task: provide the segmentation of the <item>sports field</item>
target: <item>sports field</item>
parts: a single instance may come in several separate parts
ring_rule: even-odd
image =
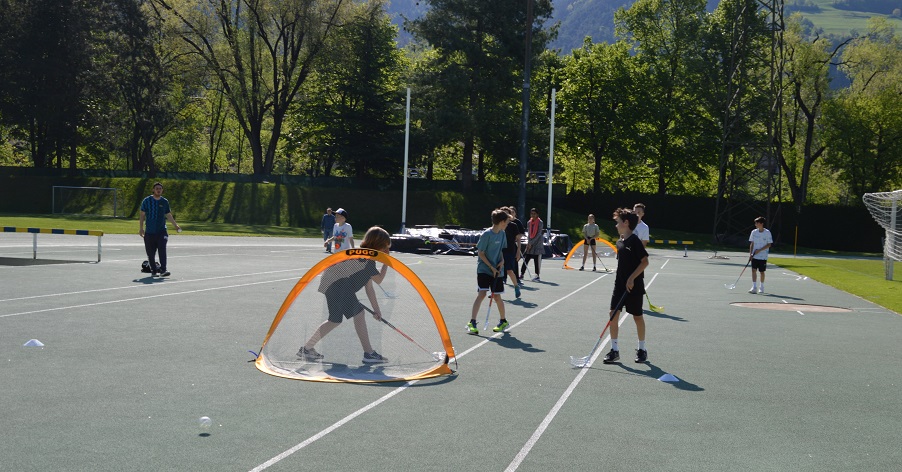
[[[0,445],[0,470],[236,470],[406,470],[415,471],[494,470],[548,471],[553,470],[900,470],[901,466],[902,316],[882,307],[775,266],[768,267],[766,294],[750,295],[748,270],[734,291],[724,287],[735,282],[748,257],[739,252],[714,260],[709,253],[650,247],[651,263],[645,274],[649,297],[661,312],[647,312],[649,364],[634,364],[635,328],[631,319],[621,320],[621,363],[572,369],[569,359],[588,355],[605,323],[614,274],[561,269],[561,260],[543,260],[541,282],[527,282],[520,300],[509,290],[503,295],[511,327],[508,333],[463,334],[475,294],[474,257],[391,253],[421,277],[441,309],[457,354],[457,375],[418,382],[358,385],[293,381],[262,374],[251,362],[287,293],[307,270],[326,256],[318,239],[173,236],[169,245],[169,279],[154,279],[138,271],[145,255],[138,235],[112,235],[103,237],[103,261],[96,264],[96,238],[77,236],[42,236],[37,261],[33,260],[30,234],[0,234],[0,422],[6,431]],[[198,427],[201,416],[213,418],[210,430]],[[44,347],[22,346],[34,338]],[[606,338],[597,355],[610,349]],[[659,381],[669,373],[677,382]]]

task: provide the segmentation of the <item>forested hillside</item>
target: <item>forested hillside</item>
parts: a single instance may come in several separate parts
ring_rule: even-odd
[[[860,32],[866,30],[866,20],[872,16],[886,16],[898,26],[902,26],[902,1],[896,0],[784,0],[786,16],[793,12],[800,12],[812,23],[813,27],[823,29],[825,33],[843,37],[854,31]],[[559,50],[563,54],[568,54],[574,49],[581,47],[585,36],[591,36],[594,42],[614,42],[614,12],[621,7],[629,7],[635,0],[553,0],[554,11],[551,23],[559,22],[558,38],[548,46]],[[403,30],[403,17],[411,19],[420,17],[427,9],[428,2],[417,0],[393,0],[388,7],[388,11],[392,16],[394,23],[402,29],[399,35],[399,41],[402,46],[411,40],[410,34]],[[707,10],[712,13],[717,6],[719,0],[707,0]]]

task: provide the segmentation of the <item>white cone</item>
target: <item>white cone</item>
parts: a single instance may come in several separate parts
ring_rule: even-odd
[[[678,378],[671,374],[665,374],[658,379],[659,381],[668,382],[679,382]]]
[[[22,346],[29,347],[43,347],[44,345],[43,343],[36,339],[32,339],[28,341]]]

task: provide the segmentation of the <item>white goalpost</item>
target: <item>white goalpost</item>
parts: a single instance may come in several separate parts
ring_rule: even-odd
[[[52,186],[52,214],[78,214],[85,215],[118,217],[118,188],[65,186]]]
[[[867,193],[863,195],[863,201],[874,219],[885,229],[884,248],[885,280],[893,280],[893,270],[894,262],[902,259],[902,221],[899,214],[900,208],[899,204],[902,199],[902,189],[891,192]]]

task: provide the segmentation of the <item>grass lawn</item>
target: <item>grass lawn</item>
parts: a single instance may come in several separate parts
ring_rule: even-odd
[[[858,296],[896,312],[902,314],[902,281],[895,280],[889,281],[885,279],[884,263],[882,260],[868,259],[830,258],[789,258],[769,257],[768,262],[793,271],[825,284]],[[894,273],[899,271],[902,267],[896,263]]]
[[[133,219],[102,217],[80,217],[69,215],[17,215],[4,214],[0,216],[0,226],[71,229],[92,230],[100,230],[108,234],[138,234],[138,219]],[[286,237],[322,237],[318,228],[303,228],[200,222],[178,220],[184,235],[229,236],[263,236]]]

